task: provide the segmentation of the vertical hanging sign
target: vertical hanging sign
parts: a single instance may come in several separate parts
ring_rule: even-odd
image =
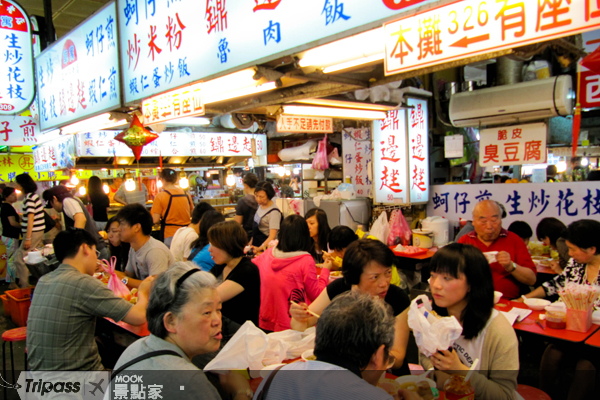
[[[0,115],[19,114],[28,108],[35,96],[35,84],[33,66],[33,52],[31,34],[31,26],[29,18],[24,10],[15,2],[11,0],[1,0],[0,5],[0,53],[4,61],[0,67]]]
[[[404,204],[409,202],[408,192],[407,175],[406,114],[404,110],[392,110],[387,113],[386,119],[379,121],[374,121],[373,149],[374,175],[373,180],[375,199],[375,203],[389,203]]]
[[[414,98],[408,98],[406,103],[414,108],[407,110],[408,118],[408,140],[409,168],[410,200],[412,204],[419,203],[427,203],[429,199],[429,171],[428,148],[428,115],[427,100]]]

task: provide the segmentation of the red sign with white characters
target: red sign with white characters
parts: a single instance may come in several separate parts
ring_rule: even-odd
[[[578,99],[582,108],[589,108],[600,107],[600,74],[592,71],[583,66],[581,67],[580,84],[580,98]],[[596,30],[594,31],[583,33],[583,42],[585,51],[590,55],[600,44],[600,30]]]

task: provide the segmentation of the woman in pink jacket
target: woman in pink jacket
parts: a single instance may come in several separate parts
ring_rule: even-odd
[[[279,242],[276,248],[270,248],[252,261],[259,267],[261,282],[261,303],[259,315],[259,327],[266,331],[279,331],[290,329],[291,317],[289,313],[289,301],[309,303],[316,299],[326,286],[329,279],[329,269],[326,267],[322,269],[320,277],[317,277],[315,262],[309,252],[312,241],[306,221],[300,215],[291,215],[284,219],[281,225],[279,233]]]

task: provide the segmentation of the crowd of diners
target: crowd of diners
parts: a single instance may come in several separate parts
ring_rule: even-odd
[[[409,298],[403,289],[391,284],[393,266],[402,269],[390,248],[376,239],[361,239],[347,226],[330,227],[323,209],[308,210],[305,217],[284,214],[273,204],[274,190],[268,182],[259,182],[252,173],[244,177],[245,196],[238,203],[236,219],[227,221],[206,202],[194,206],[166,173],[163,177],[169,197],[158,201],[177,208],[178,222],[172,222],[168,208],[158,206],[149,211],[139,203],[128,204],[106,223],[107,245],[86,209],[64,186],[57,186],[42,194],[48,205],[63,213],[67,227],[54,238],[54,250],[61,266],[39,279],[29,314],[27,340],[29,363],[31,370],[104,370],[94,337],[97,316],[136,325],[147,324],[150,333],[127,348],[113,368],[133,370],[179,370],[191,372],[180,376],[192,387],[178,398],[252,398],[248,380],[233,372],[216,381],[209,380],[201,368],[218,353],[246,320],[268,333],[291,329],[302,331],[316,325],[315,361],[292,363],[279,370],[310,371],[315,370],[340,371],[348,378],[338,384],[326,379],[324,375],[313,373],[314,384],[304,385],[298,375],[275,372],[258,390],[267,398],[342,396],[350,399],[391,398],[385,391],[374,387],[384,370],[391,369],[395,375],[410,374],[405,360],[410,332],[408,321]],[[472,229],[457,241],[438,250],[430,261],[432,307],[441,316],[454,316],[464,330],[452,348],[442,349],[430,357],[419,356],[424,369],[435,368],[434,378],[441,387],[450,374],[466,374],[475,358],[481,360],[471,381],[477,399],[514,399],[519,369],[519,342],[512,326],[494,307],[494,290],[502,292],[505,298],[520,301],[527,297],[552,297],[567,282],[597,284],[600,261],[600,222],[583,219],[566,226],[556,219],[543,219],[536,228],[536,237],[559,252],[558,275],[535,289],[536,270],[523,237],[502,227],[502,209],[495,201],[483,200],[473,210]],[[541,359],[541,387],[549,394],[562,362],[570,362],[577,370],[595,371],[595,360],[557,345],[549,345]],[[42,202],[31,182],[21,176],[16,180],[25,197],[22,230],[27,238],[15,252],[20,255],[37,245],[36,229]],[[117,274],[129,288],[138,288],[138,302],[134,305],[117,296],[93,275],[98,269],[98,259],[113,255],[117,258]],[[594,380],[579,381],[575,374],[569,399],[583,399],[593,393]],[[166,349],[170,354],[138,360],[139,356]],[[161,241],[151,236],[154,223],[161,223]],[[483,252],[498,251],[495,261],[490,264]],[[414,392],[401,391],[399,396],[412,399],[419,398]],[[340,279],[330,279],[330,272],[341,270]],[[11,203],[10,193],[5,193],[6,203]]]

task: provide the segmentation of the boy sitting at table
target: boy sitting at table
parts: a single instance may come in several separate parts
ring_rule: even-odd
[[[152,278],[145,280],[139,287],[137,304],[133,305],[127,301],[118,297],[105,285],[93,276],[98,264],[96,240],[88,231],[77,229],[60,232],[53,242],[56,257],[61,263],[57,269],[40,278],[33,297],[28,319],[27,337],[28,360],[30,369],[34,371],[83,370],[104,370],[94,338],[97,317],[105,317],[135,325],[143,325],[146,321],[146,310]]]

